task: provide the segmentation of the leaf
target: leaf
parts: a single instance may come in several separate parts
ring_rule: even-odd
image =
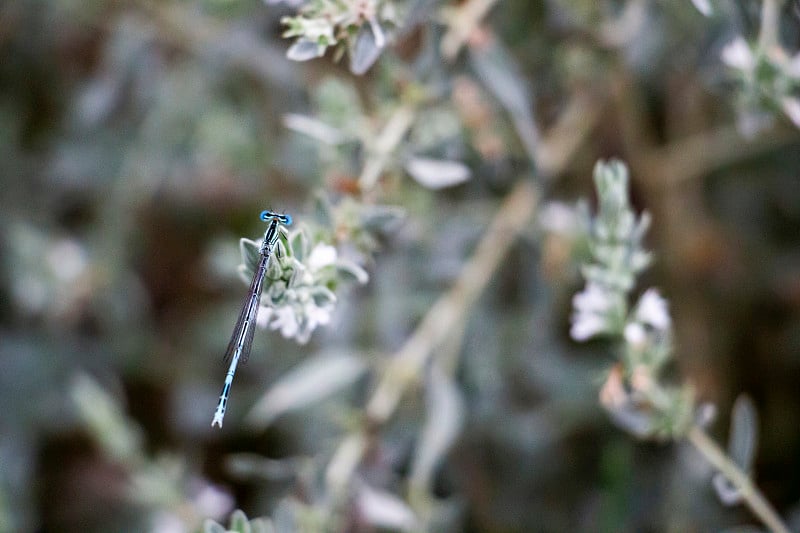
[[[397,227],[406,216],[406,211],[402,208],[396,206],[376,205],[365,205],[361,211],[360,216],[361,225],[368,231],[373,232],[385,232],[390,231]]]
[[[261,398],[248,415],[248,423],[254,426],[265,427],[281,415],[287,412],[303,408],[329,396],[355,382],[368,368],[362,359],[356,356],[344,354],[335,355],[327,354],[308,359],[287,373]]]
[[[732,506],[738,504],[742,499],[742,493],[721,473],[716,473],[712,479],[712,485],[714,488],[720,501],[727,506]]]
[[[728,455],[748,476],[751,471],[757,443],[758,433],[757,413],[751,400],[745,395],[740,395],[734,403],[731,416],[731,425],[728,448]],[[712,478],[712,483],[719,498],[725,505],[735,505],[742,500],[741,492],[722,473],[718,473]]]
[[[355,281],[361,284],[366,284],[369,279],[368,273],[360,266],[354,262],[348,260],[338,259],[335,264],[337,271],[345,281]]]
[[[709,0],[691,0],[697,10],[701,12],[704,16],[709,17],[713,14],[713,9],[711,5]]]
[[[461,163],[453,161],[431,159],[418,157],[413,157],[407,161],[405,167],[408,173],[420,184],[430,189],[436,190],[456,185],[466,181],[470,176],[470,169]]]
[[[203,533],[226,533],[226,529],[221,525],[210,519],[206,519],[203,523],[202,529]]]
[[[532,108],[531,93],[517,66],[514,62],[510,53],[496,40],[486,46],[478,48],[470,48],[470,64],[482,82],[510,114],[515,115],[520,114],[529,115]]]
[[[306,232],[301,229],[294,232],[289,241],[291,250],[290,254],[300,262],[304,262],[307,254],[310,248],[309,240]]]
[[[315,118],[297,114],[290,113],[283,116],[283,123],[285,127],[328,145],[336,146],[350,140],[342,131],[323,122]]]
[[[495,97],[506,110],[512,119],[518,135],[529,154],[535,155],[540,135],[534,121],[532,93],[511,55],[499,41],[495,40],[484,47],[469,47],[469,56],[470,64],[484,85]]]
[[[245,238],[240,238],[240,251],[244,265],[249,269],[251,276],[255,269],[258,264],[260,256],[260,244],[252,240]]]
[[[431,369],[426,389],[427,418],[419,439],[412,468],[411,479],[416,483],[422,486],[429,486],[434,470],[455,441],[461,429],[464,417],[464,403],[458,388],[450,376],[445,375],[435,364]]]
[[[275,529],[273,524],[271,520],[264,518],[256,518],[250,521],[251,533],[274,533]]]
[[[350,55],[350,71],[356,75],[363,75],[375,62],[380,56],[382,52],[384,44],[383,39],[383,32],[378,23],[376,22],[372,24],[366,23],[361,26],[355,39]]]
[[[324,54],[325,46],[321,47],[315,42],[304,39],[298,39],[287,51],[287,58],[291,60],[300,62],[309,60],[320,57]]]
[[[747,473],[751,471],[758,438],[758,422],[757,413],[752,401],[748,396],[742,394],[737,398],[732,409],[731,419],[731,430],[728,447],[729,455],[742,470]]]
[[[417,524],[416,516],[405,502],[391,493],[374,489],[363,483],[358,492],[357,503],[362,519],[372,526],[393,530],[400,530],[407,531],[415,528]]]
[[[229,530],[238,533],[252,533],[247,517],[243,511],[237,509],[232,513],[229,524]]]

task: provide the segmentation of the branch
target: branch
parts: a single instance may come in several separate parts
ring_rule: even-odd
[[[374,186],[387,163],[391,154],[403,139],[413,123],[415,111],[410,105],[405,105],[396,109],[376,140],[365,163],[359,179],[359,185],[362,191],[367,191]]]
[[[791,533],[788,528],[774,509],[751,480],[700,427],[694,426],[689,431],[687,438],[709,462],[731,482],[739,491],[746,504],[762,523],[775,533]]]
[[[415,331],[397,353],[393,355],[366,407],[366,417],[370,426],[383,424],[390,418],[407,388],[415,380],[435,349],[466,319],[469,310],[495,272],[500,262],[533,215],[538,201],[538,194],[530,180],[521,180],[509,194],[475,250],[474,254],[464,267],[452,288],[433,305]],[[364,432],[349,435],[340,445],[329,464],[326,474],[327,483],[337,492],[347,484],[366,451],[367,438]]]
[[[758,45],[761,51],[765,52],[769,49],[779,44],[778,40],[780,19],[780,11],[784,0],[764,0],[761,12],[761,24],[759,32]]]
[[[451,13],[449,17],[449,26],[448,30],[442,39],[441,48],[442,55],[449,60],[454,60],[458,53],[482,19],[483,19],[497,0],[469,0]]]

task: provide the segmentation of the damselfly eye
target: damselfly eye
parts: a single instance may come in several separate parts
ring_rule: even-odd
[[[280,214],[269,210],[265,210],[260,213],[260,219],[263,221],[273,220],[277,220],[285,225],[291,225],[292,221],[292,217],[287,214]]]

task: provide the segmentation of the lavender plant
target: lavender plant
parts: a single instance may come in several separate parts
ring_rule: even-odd
[[[776,117],[782,115],[788,118],[796,127],[800,128],[800,52],[791,52],[781,44],[779,39],[781,20],[780,11],[784,0],[764,0],[762,7],[761,25],[757,41],[753,41],[740,35],[734,38],[721,52],[721,60],[729,68],[736,86],[735,98],[739,113],[739,128],[746,136],[753,136],[760,131],[769,128],[774,122]]]
[[[731,459],[705,434],[702,425],[709,422],[706,409],[698,410],[694,391],[688,383],[673,385],[662,379],[662,372],[672,356],[672,330],[667,301],[654,289],[647,289],[631,309],[628,304],[637,276],[651,262],[651,255],[643,248],[643,238],[651,219],[646,213],[637,217],[629,203],[629,179],[627,167],[621,161],[597,162],[593,172],[598,199],[598,211],[594,217],[583,217],[592,258],[583,265],[584,289],[573,298],[573,312],[570,334],[574,340],[582,342],[598,337],[605,337],[618,343],[618,362],[610,369],[600,392],[600,403],[620,427],[642,439],[678,440],[687,439],[721,472],[713,482],[724,503],[733,504],[743,500],[771,531],[788,533],[788,528],[752,483],[748,473],[755,447],[755,414],[745,401],[738,402],[735,412],[729,453],[738,460]]]

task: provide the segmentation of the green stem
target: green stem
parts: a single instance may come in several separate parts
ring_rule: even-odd
[[[751,480],[699,426],[692,426],[687,435],[688,439],[708,461],[732,483],[739,491],[745,503],[760,520],[766,526],[775,533],[791,533],[775,510]]]
[[[769,48],[778,45],[778,38],[780,18],[780,11],[784,0],[764,0],[761,12],[761,22],[758,44],[761,51],[764,52]]]

